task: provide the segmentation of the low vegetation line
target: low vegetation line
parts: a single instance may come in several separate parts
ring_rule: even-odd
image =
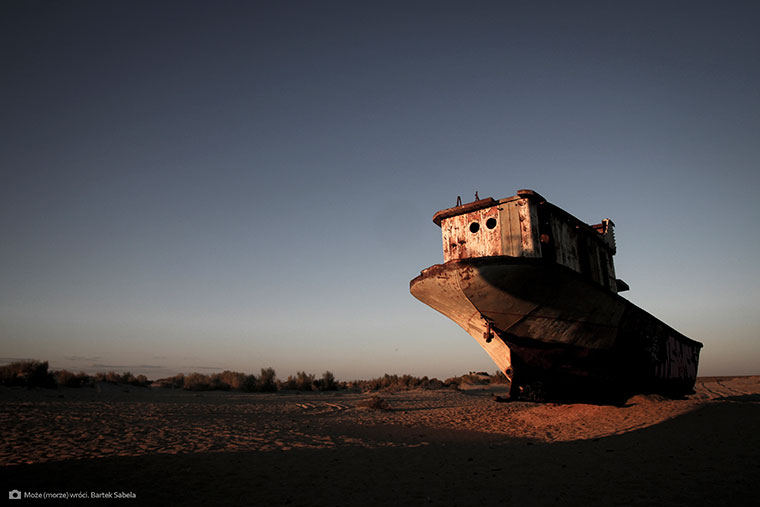
[[[186,375],[182,373],[169,377],[151,381],[144,375],[135,376],[129,372],[119,373],[112,371],[89,375],[83,372],[76,373],[66,370],[49,371],[48,361],[30,360],[13,362],[0,367],[0,385],[9,386],[52,388],[63,387],[94,387],[97,382],[104,382],[145,387],[155,387],[202,391],[216,390],[250,392],[303,391],[332,391],[348,389],[366,391],[396,391],[416,389],[457,389],[462,383],[482,385],[508,383],[506,377],[499,371],[493,374],[474,372],[442,381],[436,378],[420,377],[409,375],[389,375],[367,380],[338,381],[330,371],[325,371],[319,379],[313,374],[300,371],[284,380],[278,379],[273,368],[262,368],[259,375],[228,371],[208,375],[195,372]]]

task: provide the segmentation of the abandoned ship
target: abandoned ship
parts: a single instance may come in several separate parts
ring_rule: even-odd
[[[442,229],[444,262],[425,269],[410,282],[410,292],[418,299],[456,322],[480,344],[511,382],[510,398],[545,400],[597,399],[620,400],[636,393],[659,393],[678,396],[692,392],[695,383],[701,343],[688,338],[617,294],[629,288],[624,282],[616,278],[613,259],[616,249],[613,221],[606,219],[595,225],[589,225],[554,205],[532,190],[519,190],[517,195],[499,200],[484,198],[450,208],[434,213],[433,222]]]

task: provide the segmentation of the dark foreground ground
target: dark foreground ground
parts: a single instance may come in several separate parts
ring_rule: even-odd
[[[147,452],[139,455],[53,459],[29,464],[8,464],[0,468],[3,491],[33,492],[133,492],[137,499],[65,501],[69,505],[121,504],[140,505],[453,505],[463,506],[518,505],[757,505],[760,494],[760,396],[743,382],[741,390],[726,390],[705,398],[704,393],[717,391],[708,381],[699,388],[692,409],[664,421],[638,429],[611,431],[609,436],[563,441],[520,437],[497,431],[458,430],[448,425],[419,424],[413,404],[415,396],[392,398],[398,408],[377,418],[374,412],[355,408],[353,398],[336,395],[327,403],[344,407],[340,414],[306,414],[282,409],[283,419],[274,422],[288,427],[290,442],[314,442],[300,436],[330,433],[341,436],[328,445],[295,445],[253,450],[220,448],[199,452]],[[503,417],[517,420],[529,411],[546,410],[533,404],[510,405],[493,403],[488,397],[455,393],[420,396],[421,413],[435,400],[448,405],[445,414],[453,414],[459,403],[489,411],[503,410]],[[606,408],[558,406],[553,414],[576,412],[603,419]],[[318,408],[321,397],[307,394],[293,400],[301,408]],[[16,398],[5,403],[6,413],[27,407]],[[118,409],[133,411],[134,405],[113,403],[113,417],[119,417]],[[53,418],[46,423],[51,432],[43,438],[57,441]],[[271,397],[271,404],[292,403],[293,399]],[[50,503],[42,500],[23,499],[18,505]],[[11,441],[23,453],[24,435]],[[172,400],[156,410],[172,410]],[[238,431],[246,431],[243,423],[237,424]],[[594,419],[582,423],[594,427]],[[721,386],[731,385],[725,378]]]

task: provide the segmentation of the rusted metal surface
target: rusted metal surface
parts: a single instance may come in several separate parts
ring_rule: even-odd
[[[433,216],[433,221],[435,224],[440,226],[443,219],[462,214],[463,213],[467,213],[495,205],[496,201],[491,197],[464,204],[458,204],[457,206],[439,211]],[[461,201],[458,198],[458,203]]]
[[[616,290],[614,263],[612,257],[615,252],[614,225],[609,218],[594,226],[589,226],[566,212],[548,203],[537,193],[527,190],[520,190],[518,195],[497,201],[491,198],[483,199],[437,212],[432,220],[441,227],[444,262],[459,259],[504,255],[517,257],[546,258],[582,273],[594,281],[612,290]]]
[[[518,195],[497,201],[489,198],[437,212],[433,220],[441,226],[445,264],[429,267],[409,284],[414,296],[453,320],[478,341],[499,367],[512,381],[514,396],[540,392],[547,397],[568,397],[586,394],[626,394],[640,390],[685,392],[693,387],[701,344],[684,336],[615,293],[628,287],[616,279],[613,258],[616,249],[613,222],[607,219],[592,227],[546,201],[541,195],[522,189]]]
[[[483,208],[466,213],[457,215],[443,220],[441,224],[444,256],[445,261],[464,258],[502,255],[500,235],[501,231],[500,222],[498,218],[498,207],[494,205],[487,208]]]

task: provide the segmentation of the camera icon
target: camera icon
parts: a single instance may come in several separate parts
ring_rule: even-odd
[[[13,490],[9,491],[9,499],[12,500],[16,500],[21,499],[21,492],[18,490]]]

